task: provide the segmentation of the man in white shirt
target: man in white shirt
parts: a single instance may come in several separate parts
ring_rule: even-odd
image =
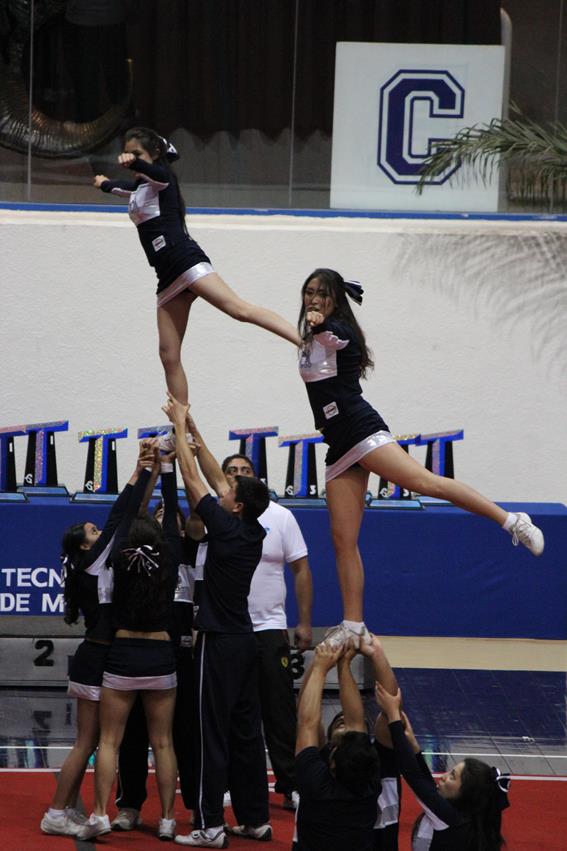
[[[294,632],[294,644],[300,651],[310,647],[312,640],[311,616],[312,602],[312,578],[307,557],[307,548],[298,524],[290,510],[271,501],[268,507],[258,520],[267,533],[263,543],[262,558],[253,576],[248,603],[258,651],[259,685],[264,733],[272,766],[276,780],[275,791],[284,794],[284,808],[294,809],[295,805],[292,794],[295,788],[295,743],[297,718],[285,607],[286,591],[284,564],[288,564],[293,573],[299,620]],[[231,485],[237,476],[255,476],[252,463],[246,456],[234,453],[223,461],[222,470]]]

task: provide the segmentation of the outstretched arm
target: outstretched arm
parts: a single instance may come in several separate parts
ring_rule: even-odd
[[[387,658],[380,640],[373,634],[372,639],[370,644],[366,644],[361,647],[361,653],[368,657],[372,663],[376,682],[381,684],[390,695],[396,695],[399,687],[396,677]],[[392,748],[392,743],[387,719],[381,712],[376,719],[374,734],[377,740],[386,747]]]
[[[364,712],[362,701],[358,687],[354,679],[351,668],[351,662],[355,655],[354,648],[348,647],[337,663],[340,701],[344,715],[345,728],[349,731],[362,732],[366,732],[366,728]]]
[[[174,426],[176,439],[176,452],[178,462],[184,483],[188,501],[192,508],[198,505],[202,498],[208,494],[208,488],[202,480],[199,475],[193,454],[187,442],[185,428],[188,406],[178,402],[172,394],[168,392],[168,401],[162,408]]]
[[[312,665],[306,677],[307,681],[302,691],[298,707],[297,733],[296,744],[296,755],[308,747],[319,747],[319,730],[321,723],[321,705],[322,693],[327,673],[336,663],[343,650],[342,647],[334,651],[323,643],[317,646]]]
[[[199,466],[208,484],[215,492],[218,496],[222,496],[231,489],[218,461],[210,451],[203,438],[192,416],[188,412],[187,417],[187,426],[193,437],[195,443],[199,445],[198,458]]]

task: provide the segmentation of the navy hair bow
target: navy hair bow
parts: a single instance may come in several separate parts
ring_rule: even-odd
[[[364,290],[359,281],[351,280],[344,280],[343,284],[346,294],[355,302],[360,305],[362,304]]]

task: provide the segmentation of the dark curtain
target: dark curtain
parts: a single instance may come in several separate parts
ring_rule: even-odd
[[[337,40],[431,43],[491,44],[500,42],[499,0],[296,0],[138,0],[130,6],[127,22],[128,51],[134,62],[134,122],[154,127],[166,135],[181,126],[202,137],[222,129],[235,133],[247,128],[256,128],[272,137],[290,125],[295,31],[297,10],[297,47],[296,132],[303,137],[317,130],[330,134],[332,126],[335,51]],[[41,98],[43,89],[38,80],[35,93]],[[38,68],[45,68],[38,55]]]

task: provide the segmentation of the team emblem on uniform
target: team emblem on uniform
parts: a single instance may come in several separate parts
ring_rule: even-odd
[[[283,667],[287,669],[289,666],[289,660],[287,656],[283,656],[285,657],[281,657],[281,663]]]

